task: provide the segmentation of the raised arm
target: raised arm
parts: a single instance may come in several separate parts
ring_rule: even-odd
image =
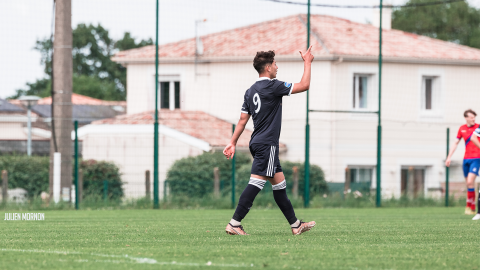
[[[311,74],[311,64],[314,58],[314,57],[311,53],[312,46],[310,46],[306,52],[299,51],[303,60],[304,60],[304,72],[301,80],[299,83],[295,83],[292,90],[291,94],[294,94],[303,92],[309,89],[310,88]]]
[[[449,153],[445,162],[445,164],[448,168],[450,165],[451,161],[451,157],[452,157],[454,153],[457,148],[460,141],[460,139],[456,139],[458,140],[453,144],[451,149]],[[473,137],[477,138],[475,137],[477,136],[473,135],[470,137],[472,138],[471,140],[473,141]],[[480,148],[479,143],[479,145],[475,144],[476,145]],[[477,142],[478,144],[478,139]]]
[[[234,155],[237,142],[240,136],[243,132],[248,121],[250,119],[250,115],[246,113],[241,113],[240,118],[237,124],[229,144],[224,148],[223,154],[229,159],[233,158]]]

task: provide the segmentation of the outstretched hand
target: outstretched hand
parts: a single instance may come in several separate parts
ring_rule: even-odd
[[[298,52],[301,54],[302,59],[306,62],[311,63],[313,61],[314,57],[311,53],[312,45],[307,49],[308,50],[304,53],[301,51]]]
[[[235,145],[231,143],[227,145],[223,151],[223,153],[226,157],[228,159],[232,159],[235,153]]]

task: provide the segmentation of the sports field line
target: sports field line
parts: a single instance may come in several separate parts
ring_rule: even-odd
[[[202,266],[225,267],[253,267],[253,264],[248,265],[242,264],[216,264],[211,262],[203,263],[185,263],[173,261],[169,262],[160,262],[154,259],[149,258],[145,258],[133,257],[125,254],[125,255],[102,254],[98,253],[87,253],[72,251],[41,250],[33,249],[35,250],[13,249],[0,249],[0,251],[11,252],[20,252],[43,253],[61,254],[68,255],[85,255],[105,257],[118,258],[130,259],[130,261],[106,260],[90,260],[86,259],[74,260],[76,262],[92,262],[115,263],[142,263],[162,265],[167,265],[190,266]],[[59,261],[65,261],[64,259]]]

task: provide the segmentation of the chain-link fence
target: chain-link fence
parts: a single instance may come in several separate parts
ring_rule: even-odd
[[[303,61],[298,51],[313,45],[312,81],[308,95],[304,93],[283,97],[283,115],[279,154],[291,199],[297,207],[304,204],[307,178],[311,206],[339,205],[350,199],[350,205],[375,205],[375,193],[385,199],[405,197],[444,200],[448,180],[450,195],[463,196],[466,190],[462,167],[464,147],[462,142],[453,157],[450,172],[446,175],[447,128],[451,128],[448,145],[456,141],[458,128],[466,123],[462,115],[466,109],[477,110],[480,61],[480,44],[476,43],[479,10],[476,1],[432,1],[424,0],[394,1],[379,9],[379,3],[351,1],[223,1],[159,1],[158,12],[155,1],[48,1],[6,3],[12,12],[2,17],[4,22],[15,21],[19,24],[3,24],[2,31],[11,38],[10,44],[0,45],[4,54],[2,68],[7,88],[0,93],[0,169],[6,171],[8,188],[31,199],[36,197],[57,202],[81,196],[85,203],[91,201],[125,203],[139,202],[150,207],[158,195],[160,207],[232,207],[248,181],[252,162],[248,147],[254,124],[250,120],[237,145],[235,166],[221,154],[239,118],[245,92],[259,77],[251,63],[257,51],[275,50],[279,81],[298,83],[303,75]],[[257,204],[274,205],[267,189]],[[158,57],[156,53],[156,22],[158,18]],[[80,188],[74,189],[76,179],[82,183]],[[155,132],[156,115],[158,119],[158,136]],[[159,156],[155,157],[155,137]],[[306,134],[307,114],[310,131]],[[29,168],[21,167],[33,159]]]

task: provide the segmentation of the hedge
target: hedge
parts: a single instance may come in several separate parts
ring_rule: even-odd
[[[231,167],[232,161],[225,158],[222,152],[206,152],[201,155],[179,159],[172,165],[168,171],[166,180],[169,186],[171,196],[202,197],[213,192],[213,169],[218,166],[220,175],[220,180],[222,180],[226,189],[230,189],[231,177]],[[250,155],[243,153],[236,153],[236,169],[238,170],[242,165],[251,163]]]
[[[231,160],[227,160],[222,153],[218,152],[214,153],[206,152],[199,156],[183,158],[178,160],[172,165],[167,174],[167,179],[171,196],[177,196],[200,197],[213,193],[213,169],[218,166],[220,173],[220,179],[224,184],[224,191],[231,191]],[[248,183],[251,172],[251,164],[252,160],[249,154],[243,153],[237,153],[236,162],[236,191],[241,193]],[[310,171],[310,190],[312,195],[317,194],[324,194],[328,192],[328,188],[324,176],[322,169],[318,166],[312,165]],[[287,180],[287,190],[291,193],[292,183],[293,167],[297,166],[299,170],[299,195],[303,195],[304,185],[304,164],[286,161],[281,162],[283,171]],[[264,190],[271,190],[271,185],[267,184]]]
[[[42,191],[49,193],[49,157],[39,156],[13,155],[2,155],[0,158],[0,170],[8,170],[8,179],[9,189],[22,188],[26,190],[29,198],[39,196]],[[83,171],[84,196],[92,195],[99,196],[103,196],[103,180],[107,180],[109,184],[109,197],[115,199],[123,197],[123,192],[120,172],[118,168],[115,164],[104,161],[87,160],[80,163],[80,167]]]
[[[281,161],[281,165],[287,184],[287,192],[291,193],[293,185],[293,168],[295,165],[298,169],[298,195],[303,197],[304,191],[304,163],[296,162],[285,161]],[[325,179],[323,170],[319,166],[315,165],[310,165],[310,192],[311,196],[318,194],[322,195],[328,193],[328,188]],[[237,191],[241,191],[245,188],[248,183],[251,173],[251,164],[242,167],[238,172],[237,181]],[[271,191],[271,184],[267,183],[264,188],[265,191]]]
[[[9,155],[5,156],[0,156],[0,170],[7,170],[8,174],[8,189],[21,188],[27,190],[27,195],[30,199],[35,196],[39,196],[42,191],[49,192],[49,157],[18,155]]]
[[[108,198],[113,200],[117,200],[122,198],[124,194],[122,186],[121,175],[118,167],[113,163],[105,161],[97,161],[92,159],[90,160],[86,160],[81,162],[79,167],[83,172],[83,194],[88,195],[103,196],[104,188],[104,180],[108,181]]]

